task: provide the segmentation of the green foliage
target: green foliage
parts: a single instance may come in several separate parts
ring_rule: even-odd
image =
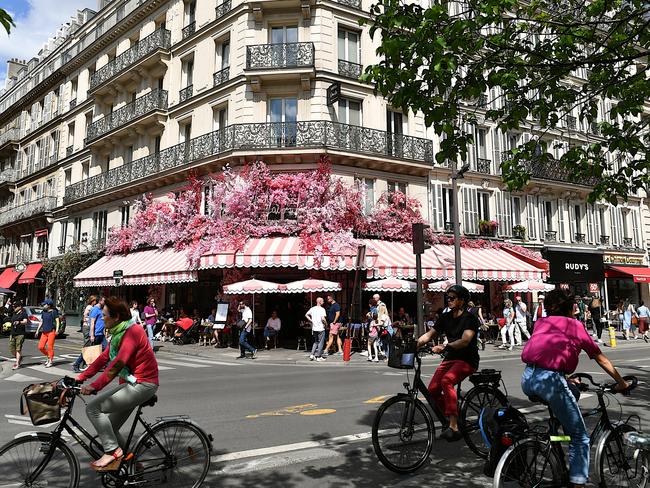
[[[582,0],[532,0],[528,3],[509,0],[471,0],[460,3],[435,3],[427,9],[397,0],[380,0],[371,10],[371,35],[382,37],[377,53],[383,58],[379,64],[367,67],[362,78],[371,84],[395,106],[423,114],[427,126],[432,126],[441,139],[437,162],[467,159],[468,145],[473,143],[471,126],[484,120],[496,122],[501,131],[531,132],[532,138],[506,154],[502,166],[503,179],[510,189],[519,189],[528,184],[534,165],[547,163],[554,158],[547,152],[549,142],[563,133],[562,139],[571,138],[570,146],[559,162],[571,182],[582,183],[596,181],[589,196],[590,202],[602,198],[614,203],[649,183],[650,158],[648,154],[650,115],[642,113],[649,103],[648,59],[650,51],[650,4],[643,0],[601,0],[590,2]],[[576,116],[576,127],[601,133],[584,138],[560,123],[569,115]],[[478,108],[477,99],[483,95],[488,95],[489,109]],[[578,70],[585,70],[586,77],[577,78]],[[612,104],[599,105],[601,97]]]
[[[10,34],[11,28],[11,27],[15,27],[15,24],[10,14],[5,10],[1,8],[0,9],[0,24],[6,30],[7,34]]]

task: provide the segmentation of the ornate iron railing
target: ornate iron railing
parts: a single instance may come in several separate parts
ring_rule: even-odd
[[[334,0],[338,3],[351,7],[359,9],[361,9],[361,0]]]
[[[219,86],[220,85],[228,81],[229,79],[229,67],[226,67],[221,70],[213,74],[213,87]]]
[[[557,231],[545,231],[544,234],[544,241],[556,242],[557,240]]]
[[[526,229],[521,226],[514,226],[512,230],[512,237],[515,239],[525,240],[526,234]]]
[[[185,39],[193,34],[196,30],[196,22],[192,22],[182,29],[182,39]]]
[[[69,110],[71,110],[75,108],[77,104],[77,100],[76,98],[72,100],[71,100],[69,104]]]
[[[453,233],[454,231],[454,227],[453,222],[445,222],[444,225],[444,232],[447,233]]]
[[[0,146],[2,146],[9,142],[16,142],[20,140],[20,130],[17,128],[12,128],[1,134],[0,135]]]
[[[74,146],[72,145],[71,145],[66,148],[66,157],[68,157],[73,154],[74,150]]]
[[[56,206],[56,197],[49,196],[47,197],[43,197],[28,203],[15,207],[2,209],[0,212],[0,226],[5,226],[9,224],[14,223],[29,217],[33,217],[53,210]]]
[[[633,240],[634,239],[625,237],[624,239],[623,237],[623,247],[629,249],[634,247],[633,242]]]
[[[585,234],[581,233],[575,233],[574,236],[574,241],[577,243],[584,243],[586,242],[586,238]]]
[[[560,160],[553,158],[540,159],[542,158],[534,160],[528,164],[531,175],[534,178],[554,181],[567,182],[585,186],[595,186],[599,181],[597,177],[583,178],[578,181],[573,176],[566,167],[560,164]]]
[[[476,171],[480,173],[486,174],[490,174],[491,172],[491,161],[490,159],[478,158],[477,160],[476,167]]]
[[[126,51],[98,70],[92,76],[90,82],[90,90],[94,89],[129,67],[141,59],[152,53],[158,49],[168,49],[171,44],[171,32],[165,29],[158,29],[147,37],[143,38]]]
[[[154,110],[167,110],[167,91],[163,90],[155,90],[136,99],[132,102],[116,110],[109,115],[89,125],[87,135],[86,142],[89,142],[100,137],[105,134],[140,117]]]
[[[246,68],[251,70],[260,69],[292,68],[307,67],[314,67],[314,44],[311,42],[303,42],[301,43],[284,43],[255,45],[247,46],[246,57]]]
[[[12,168],[8,168],[0,172],[0,184],[7,183],[8,183],[12,184],[16,182],[16,172],[17,171]]]
[[[231,9],[232,4],[231,0],[226,0],[215,8],[216,15],[215,20],[220,18],[230,11]]]
[[[608,246],[610,243],[610,236],[606,235],[601,235],[600,238],[600,244],[606,246]]]
[[[566,119],[567,127],[572,130],[575,130],[577,126],[577,118],[574,116],[568,115]]]
[[[341,59],[338,59],[338,73],[343,76],[357,80],[358,80],[361,75],[364,67],[360,64]]]
[[[66,187],[64,203],[72,202],[111,188],[146,178],[158,173],[183,166],[188,163],[235,150],[254,150],[266,148],[298,147],[305,148],[332,148],[367,154],[381,155],[433,164],[433,142],[422,138],[393,134],[383,131],[327,121],[308,121],[292,123],[256,123],[231,125],[219,130],[206,134],[108,171]]]
[[[181,103],[185,101],[193,96],[193,85],[190,85],[180,90],[179,95],[179,103]]]

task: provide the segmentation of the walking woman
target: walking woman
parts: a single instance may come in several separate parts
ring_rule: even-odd
[[[638,338],[634,324],[633,319],[637,318],[636,310],[634,308],[633,304],[626,300],[623,310],[623,325],[624,337],[626,340],[630,340],[630,331],[632,331],[633,339],[637,339]]]
[[[514,328],[516,327],[515,318],[515,313],[512,302],[509,298],[504,301],[504,307],[503,314],[505,321],[505,325],[501,329],[502,345],[498,348],[503,349],[513,350],[515,344],[514,339]],[[506,334],[508,334],[510,341],[510,346],[507,346]]]
[[[83,347],[87,347],[91,345],[90,336],[90,321],[89,316],[91,311],[96,304],[98,300],[95,295],[91,295],[88,299],[87,304],[85,308],[83,313],[82,326],[82,331],[84,342]],[[82,368],[85,368],[86,364],[83,358],[83,354],[80,354],[73,364],[72,366],[74,373],[80,373]]]
[[[39,350],[47,359],[44,366],[48,368],[53,365],[54,353],[54,343],[59,330],[60,321],[58,313],[51,299],[46,298],[42,304],[44,308],[41,317],[41,322],[37,328],[35,335],[37,338],[40,332],[41,334],[38,345]]]
[[[650,311],[647,306],[644,305],[644,301],[640,301],[640,304],[637,310],[637,312],[639,323],[639,331],[642,337],[647,344],[649,341],[648,333],[649,329],[649,323]]]
[[[156,307],[155,300],[153,297],[148,297],[147,304],[144,308],[144,315],[147,335],[150,344],[153,350],[154,332],[154,328],[159,315],[158,311]]]

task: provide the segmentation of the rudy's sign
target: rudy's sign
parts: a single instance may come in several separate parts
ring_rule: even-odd
[[[604,280],[603,255],[596,253],[553,251],[546,251],[545,258],[549,261],[550,267],[550,279],[554,281],[566,281],[599,282]]]

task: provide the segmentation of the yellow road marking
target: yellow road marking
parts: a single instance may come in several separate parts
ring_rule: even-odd
[[[390,397],[390,395],[382,395],[370,399],[363,402],[365,404],[378,404],[383,403],[386,399]]]
[[[263,417],[286,416],[297,413],[301,413],[302,411],[315,408],[318,404],[304,404],[302,405],[290,406],[285,408],[272,411],[262,412],[263,413],[249,415],[244,418],[248,419],[254,419]]]
[[[310,416],[317,415],[323,415],[335,413],[337,411],[334,409],[330,409],[325,408],[321,409],[318,409],[308,410],[300,412],[300,415]]]

